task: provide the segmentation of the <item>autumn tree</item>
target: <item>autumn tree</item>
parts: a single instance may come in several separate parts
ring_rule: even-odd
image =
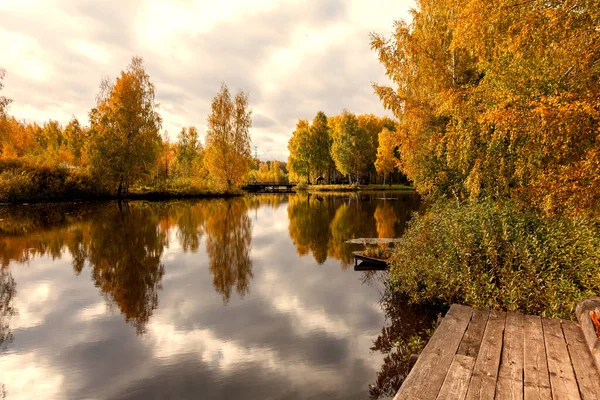
[[[384,186],[388,174],[393,173],[397,163],[397,159],[395,153],[398,144],[396,139],[395,132],[391,132],[388,128],[384,128],[379,134],[377,153],[375,164],[377,172],[383,174],[384,178]]]
[[[308,120],[298,120],[295,131],[293,133],[288,144],[289,156],[288,161],[290,180],[297,182],[304,180],[310,184],[310,126]]]
[[[92,142],[92,153],[91,160],[93,168],[98,175],[107,177],[116,188],[119,197],[128,192],[130,184],[137,182],[153,171],[161,142],[159,132],[162,120],[158,112],[158,105],[155,100],[155,87],[143,66],[143,60],[139,57],[134,57],[127,69],[121,72],[114,85],[107,78],[102,81],[100,92],[97,97],[97,106],[90,111],[90,134]]]
[[[369,177],[375,170],[375,162],[377,158],[377,154],[379,143],[379,134],[383,128],[382,119],[372,114],[362,114],[357,116],[358,123],[362,131],[366,136],[363,140],[365,144],[364,150],[357,154],[363,167],[361,173],[369,173]]]
[[[192,126],[187,128],[183,127],[178,137],[177,148],[177,156],[178,166],[183,175],[190,177],[193,165],[199,158],[203,149],[199,137],[199,133],[195,127]]]
[[[168,131],[164,131],[162,136],[161,143],[159,158],[157,162],[158,163],[157,170],[157,177],[163,176],[168,179],[173,168],[173,164],[175,157],[175,152],[173,144],[171,142],[170,137]]]
[[[352,174],[354,174],[358,184],[359,179],[359,173],[364,164],[360,153],[364,151],[369,145],[369,140],[364,130],[359,125],[357,117],[345,109],[342,113],[333,130],[333,141],[331,150],[331,154],[337,169],[342,175],[348,175],[350,184],[352,181]]]
[[[220,186],[230,189],[241,186],[245,181],[250,168],[251,151],[250,146],[250,130],[252,122],[251,118],[252,112],[249,108],[248,95],[240,89],[232,102],[228,87],[223,83],[219,92],[213,99],[211,105],[211,113],[208,119],[208,126],[206,140],[205,163],[211,178]]]
[[[421,192],[452,196],[459,200],[466,198],[514,198],[549,212],[566,207],[577,209],[593,207],[600,199],[600,140],[595,132],[600,120],[600,109],[596,106],[600,88],[598,77],[600,53],[600,3],[571,0],[559,2],[528,2],[471,0],[463,2],[420,0],[410,23],[399,21],[391,38],[374,35],[371,43],[395,86],[375,85],[375,89],[385,106],[393,111],[399,121],[401,167]]]
[[[315,178],[319,175],[329,174],[331,169],[334,164],[331,155],[332,137],[327,121],[327,116],[321,111],[319,111],[314,118],[309,129],[308,140],[308,161],[310,168]]]
[[[42,128],[38,137],[38,141],[40,145],[46,152],[50,152],[54,153],[59,150],[63,143],[63,129],[61,125],[58,121],[54,120],[49,120],[43,124]]]
[[[73,163],[78,166],[81,162],[82,155],[86,139],[86,132],[85,128],[81,126],[77,118],[73,117],[64,129],[63,136],[67,148],[69,152],[73,158]]]

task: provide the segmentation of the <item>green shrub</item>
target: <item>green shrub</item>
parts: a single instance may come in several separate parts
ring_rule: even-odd
[[[424,215],[415,216],[398,244],[391,263],[391,284],[393,289],[408,296],[413,304],[450,304],[454,302],[480,307],[505,310],[515,310],[552,317],[573,318],[576,304],[584,298],[600,294],[600,223],[586,216],[548,218],[519,208],[510,203],[500,204],[485,202],[466,204],[460,207],[450,201],[433,205]]]
[[[308,184],[303,182],[301,183],[296,184],[295,189],[303,191],[308,189]]]

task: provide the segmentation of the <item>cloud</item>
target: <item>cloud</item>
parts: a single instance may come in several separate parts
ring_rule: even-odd
[[[239,89],[249,92],[254,118],[252,137],[260,158],[287,160],[287,143],[298,118],[311,118],[320,110],[331,116],[346,108],[354,112],[383,114],[384,110],[371,87],[371,82],[386,82],[384,72],[369,44],[369,31],[390,32],[394,19],[407,19],[414,1],[302,0],[231,0],[226,2],[179,0],[170,1],[148,0],[90,2],[75,0],[4,0],[0,5],[0,40],[4,45],[0,57],[0,66],[7,70],[5,95],[14,100],[10,110],[19,119],[42,122],[52,118],[66,124],[72,115],[86,122],[102,76],[116,77],[127,65],[134,54],[142,56],[156,88],[164,122],[163,127],[174,139],[182,126],[195,125],[204,134],[211,100],[224,81],[233,93]]]

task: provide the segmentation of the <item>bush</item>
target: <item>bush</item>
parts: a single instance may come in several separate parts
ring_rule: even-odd
[[[393,289],[408,296],[413,304],[448,304],[456,302],[486,308],[521,311],[550,317],[573,318],[576,305],[581,299],[600,294],[600,225],[597,220],[584,216],[546,218],[531,211],[523,210],[510,203],[498,204],[487,202],[467,204],[460,207],[454,203],[444,202],[433,205],[424,215],[415,216],[399,243],[391,262],[391,284]]]
[[[296,190],[300,190],[303,191],[308,189],[308,184],[306,183],[297,183],[295,187]]]
[[[107,191],[87,171],[53,165],[39,165],[21,160],[1,160],[0,165],[0,202],[31,202],[61,200],[88,199],[107,195]]]

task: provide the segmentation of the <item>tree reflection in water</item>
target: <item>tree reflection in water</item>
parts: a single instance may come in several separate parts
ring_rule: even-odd
[[[380,352],[385,355],[383,364],[377,374],[376,382],[369,387],[370,399],[374,400],[387,397],[393,397],[400,387],[409,371],[409,363],[411,352],[416,351],[414,343],[421,341],[421,346],[425,343],[436,324],[439,309],[410,306],[404,298],[392,293],[388,290],[384,295],[380,303],[386,317],[386,323],[371,348],[372,351]]]
[[[417,210],[420,204],[419,197],[411,194],[395,194],[396,198],[382,201],[380,193],[368,193],[366,194],[322,194],[318,195],[310,194],[299,194],[290,196],[288,209],[289,227],[289,234],[295,244],[297,253],[301,256],[305,256],[310,252],[317,263],[322,265],[329,257],[341,262],[342,268],[346,269],[353,261],[352,250],[358,249],[345,242],[358,236],[365,237],[394,238],[401,234],[412,212]]]
[[[12,304],[14,297],[16,294],[16,283],[7,267],[0,267],[0,351],[6,348],[6,345],[12,341],[13,337],[10,327],[10,318],[17,313],[15,309],[14,309]]]
[[[335,215],[336,209],[339,204],[336,198],[329,196],[321,197],[308,194],[298,194],[289,198],[288,214],[289,222],[289,233],[296,247],[297,253],[302,256],[308,254],[309,250],[318,264],[323,264],[327,259],[329,244],[331,235],[330,230],[331,222]]]
[[[110,208],[91,225],[91,239],[87,252],[87,257],[92,269],[92,276],[96,285],[106,295],[116,303],[126,320],[132,322],[138,333],[143,333],[151,315],[158,305],[158,291],[161,287],[161,280],[164,273],[164,266],[161,261],[167,233],[159,231],[157,214],[148,206],[143,204],[127,205],[122,209]]]
[[[379,238],[394,238],[396,234],[395,226],[397,221],[397,217],[393,207],[389,202],[385,202],[382,204],[377,204],[374,214],[374,218],[376,223],[377,234]]]
[[[224,304],[230,300],[232,288],[235,286],[237,293],[242,297],[249,292],[249,282],[252,277],[252,263],[249,255],[251,246],[252,234],[252,228],[251,221],[247,213],[248,207],[244,199],[233,199],[229,200],[215,200],[208,204],[205,228],[207,235],[206,250],[210,260],[210,270],[213,275],[213,285],[216,291],[222,295]]]
[[[175,230],[176,237],[184,252],[196,253],[200,250],[202,239],[206,234],[206,247],[215,290],[228,302],[234,288],[241,297],[248,293],[252,270],[250,255],[252,227],[245,198],[226,200],[158,203],[140,202],[123,203],[120,207],[116,203],[37,206],[25,208],[16,207],[16,211],[0,208],[0,234],[4,238],[0,243],[0,302],[0,343],[5,343],[11,336],[7,321],[12,312],[11,301],[15,294],[15,283],[9,272],[10,262],[27,263],[37,257],[48,256],[54,259],[61,258],[66,251],[71,255],[74,272],[79,275],[87,264],[92,269],[92,279],[108,302],[116,305],[127,321],[134,325],[138,333],[144,333],[148,322],[159,303],[158,295],[165,269],[161,259],[171,231]]]

